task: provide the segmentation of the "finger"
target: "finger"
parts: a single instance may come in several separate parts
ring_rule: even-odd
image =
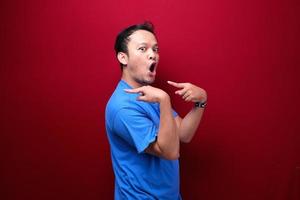
[[[192,96],[191,95],[189,96],[184,100],[187,102],[192,101]]]
[[[181,96],[185,94],[188,90],[188,88],[184,88],[180,90],[178,90],[174,93],[177,94]]]
[[[188,90],[187,93],[186,91],[182,97],[184,99],[186,99],[189,95],[190,97],[191,91]]]
[[[136,88],[134,89],[124,89],[125,92],[130,93],[142,93],[142,89],[140,88]]]
[[[179,83],[171,81],[167,81],[167,83],[175,87],[179,88],[183,88],[184,87],[183,83]]]

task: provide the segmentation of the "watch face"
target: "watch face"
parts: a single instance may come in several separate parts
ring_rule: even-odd
[[[205,107],[207,104],[207,102],[202,102],[204,103],[198,102],[196,102],[195,105],[195,107],[198,107],[205,108]]]
[[[201,104],[202,109],[203,108],[208,104],[205,102]]]

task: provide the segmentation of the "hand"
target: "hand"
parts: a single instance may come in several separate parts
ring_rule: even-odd
[[[141,101],[150,102],[159,102],[159,103],[163,100],[169,98],[169,95],[161,89],[150,86],[143,86],[138,88],[132,89],[125,89],[124,91],[128,93],[139,93],[140,95],[137,99]]]
[[[178,83],[170,81],[167,83],[177,88],[181,88],[179,90],[175,91],[175,94],[181,95],[183,99],[188,102],[203,102],[207,101],[207,95],[205,90],[190,83]]]

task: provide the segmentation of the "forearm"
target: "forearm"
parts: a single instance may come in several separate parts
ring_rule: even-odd
[[[182,120],[178,128],[178,132],[180,139],[180,141],[187,143],[191,141],[198,127],[202,117],[204,110],[203,108],[193,108]]]
[[[139,88],[133,89],[126,89],[125,91],[129,93],[138,93],[143,94],[137,97],[139,101],[151,102],[155,102],[159,103],[160,109],[160,123],[158,133],[156,140],[150,144],[145,150],[145,152],[150,154],[172,160],[174,159],[178,159],[179,155],[179,146],[180,142],[179,137],[177,130],[177,126],[175,120],[173,116],[170,99],[169,95],[165,92],[160,89],[149,86],[144,86]]]
[[[160,102],[160,124],[159,131],[157,139],[157,144],[159,147],[163,156],[170,159],[177,159],[179,156],[180,143],[179,136],[177,132],[177,127],[173,116],[170,99],[169,96],[165,98]]]

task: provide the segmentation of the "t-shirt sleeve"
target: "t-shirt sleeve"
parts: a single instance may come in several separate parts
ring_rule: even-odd
[[[116,114],[113,125],[113,129],[116,134],[122,138],[132,146],[136,148],[137,152],[140,153],[144,151],[148,146],[150,143],[154,142],[157,136],[159,126],[158,128],[145,114],[138,110],[132,109],[123,108]]]

